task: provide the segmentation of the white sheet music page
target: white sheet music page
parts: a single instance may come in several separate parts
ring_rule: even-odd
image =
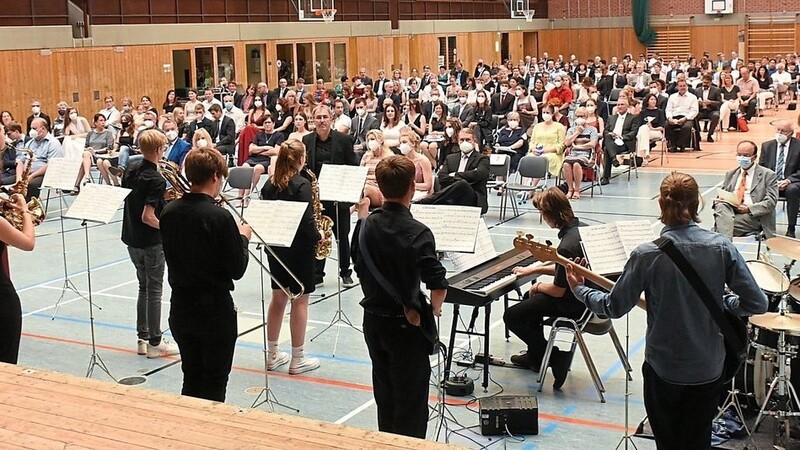
[[[615,223],[624,250],[626,254],[626,259],[629,258],[633,250],[640,245],[647,242],[651,242],[657,238],[650,221],[645,219],[632,221],[620,221]]]
[[[474,207],[443,205],[430,205],[412,204],[411,211],[414,218],[430,228],[435,238],[437,251],[448,252],[459,252],[474,253],[476,244],[476,239],[480,218],[480,208]]]
[[[294,239],[302,217],[309,204],[305,202],[300,202],[273,200],[253,200],[245,210],[244,217],[254,230],[253,237],[253,242],[259,242],[256,233],[264,240],[266,245],[281,247],[290,247]]]
[[[454,272],[459,273],[468,270],[498,256],[498,252],[495,250],[491,236],[484,220],[480,219],[478,227],[474,253],[448,252],[448,256],[451,260],[454,266]]]
[[[106,224],[110,222],[117,211],[121,207],[123,202],[131,191],[130,189],[108,185],[92,184],[87,184],[81,189],[80,193],[64,215],[64,217],[102,223]]]
[[[343,203],[358,203],[361,198],[365,184],[368,171],[367,167],[342,165],[323,164],[318,181],[320,200],[325,201],[337,201]]]
[[[82,159],[66,158],[51,158],[48,162],[44,178],[42,182],[42,187],[70,191],[74,189],[82,161]]]
[[[603,275],[620,274],[627,260],[627,256],[621,243],[616,224],[612,223],[585,227],[579,227],[579,231],[584,252],[593,272]]]

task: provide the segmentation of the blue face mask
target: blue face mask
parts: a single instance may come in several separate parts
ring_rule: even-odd
[[[751,157],[745,156],[737,156],[737,161],[740,166],[742,169],[746,169],[750,167],[753,163]]]
[[[224,106],[227,111],[231,111],[234,105],[232,102],[226,102]]]

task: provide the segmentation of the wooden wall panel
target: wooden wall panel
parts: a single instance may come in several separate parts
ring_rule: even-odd
[[[691,27],[691,53],[698,58],[702,56],[703,52],[708,52],[714,58],[717,52],[723,52],[726,57],[729,57],[731,51],[738,51],[738,45],[737,36],[739,27],[736,25],[731,26],[717,26]]]
[[[402,76],[404,78],[408,78],[411,72],[410,43],[410,37],[407,35],[403,36],[393,36],[393,50],[394,58],[393,65],[395,69],[401,70]]]
[[[581,61],[599,55],[604,58],[608,58],[613,55],[623,56],[626,52],[637,55],[646,51],[645,47],[638,41],[632,28],[616,29],[568,29],[538,30],[538,47],[540,53],[548,52],[551,57],[562,54],[566,60],[571,54],[575,54]]]
[[[466,55],[460,55],[465,68],[469,71],[473,70],[478,59],[483,58],[487,64],[494,60],[500,61],[500,53],[495,51],[495,41],[499,42],[501,37],[498,33],[490,32],[482,33],[469,33],[465,36],[468,41],[467,47],[459,41],[459,46],[462,48],[466,47],[467,51]]]
[[[523,59],[526,55],[524,41],[523,32],[509,32],[509,50],[512,60],[517,61],[515,60]]]
[[[439,45],[437,35],[429,34],[423,34],[419,35],[412,35],[410,39],[409,50],[410,48],[410,62],[412,68],[417,68],[420,74],[422,73],[422,67],[427,64],[431,67],[432,72],[436,73],[436,68],[438,60]]]

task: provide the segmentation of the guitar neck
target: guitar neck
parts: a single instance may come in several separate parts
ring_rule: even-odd
[[[570,264],[575,268],[575,272],[586,279],[591,281],[604,289],[610,291],[613,287],[615,283],[599,274],[596,273],[587,268],[575,263],[564,257],[559,255],[558,258],[557,263],[565,267]]]

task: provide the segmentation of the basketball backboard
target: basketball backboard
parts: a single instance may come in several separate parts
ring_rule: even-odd
[[[512,19],[526,19],[525,11],[534,11],[536,6],[536,0],[510,0],[511,4],[510,10]]]
[[[324,21],[323,11],[328,10],[332,10],[336,8],[334,0],[297,0],[298,8],[299,20],[304,21]]]

